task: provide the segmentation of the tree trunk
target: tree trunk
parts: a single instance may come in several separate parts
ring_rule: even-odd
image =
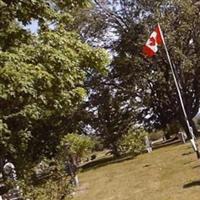
[[[165,132],[165,136],[166,140],[169,140],[170,138],[170,133],[169,132]]]
[[[170,138],[169,125],[168,123],[164,128],[164,135],[166,140],[169,140]]]
[[[116,144],[112,144],[112,148],[111,146],[112,153],[114,157],[120,157],[120,153],[117,145]]]

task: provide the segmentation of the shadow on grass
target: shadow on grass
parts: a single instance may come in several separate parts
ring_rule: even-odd
[[[130,160],[136,157],[137,156],[130,155],[126,155],[128,156],[125,156],[117,158],[112,156],[103,158],[96,160],[93,161],[85,164],[80,167],[82,170],[83,171],[87,171],[93,169],[97,169],[97,168],[106,166],[112,164],[119,163],[125,161]]]
[[[153,150],[159,149],[162,148],[169,146],[176,145],[181,145],[182,144],[180,140],[175,139],[171,139],[166,141],[165,142],[159,143],[156,144],[156,142],[153,146]]]
[[[191,187],[200,186],[200,180],[196,181],[193,181],[184,185],[183,186],[184,189],[191,188]]]
[[[186,156],[194,153],[192,152],[186,152],[188,153],[184,153],[181,155]]]
[[[93,169],[95,169],[106,166],[112,164],[119,163],[125,161],[130,160],[136,157],[137,155],[127,155],[117,158],[112,156],[106,157],[99,159],[94,160],[87,163],[81,165],[80,168],[81,168],[83,172]],[[153,146],[153,150],[155,150],[169,146],[173,146],[182,145],[181,141],[176,138],[173,138],[163,143],[155,144]],[[188,152],[190,153],[186,153],[183,155],[188,155],[192,153],[193,152]],[[148,167],[151,165],[146,165],[143,167]],[[145,151],[142,154],[147,152]]]
[[[145,168],[152,166],[149,164],[147,164],[142,167]]]
[[[183,165],[187,165],[192,163],[197,161],[195,160],[189,160],[191,161],[184,162]]]
[[[109,156],[99,159],[94,160],[87,163],[81,165],[80,168],[84,172],[92,169],[96,169],[102,167],[112,164],[119,163],[125,161],[130,160],[138,156],[136,155],[129,155],[131,154],[123,156],[117,158],[113,156]],[[180,141],[181,140],[172,139],[165,142],[165,143],[153,145],[153,150],[156,150],[165,147],[173,145],[182,144]],[[146,153],[146,151],[145,151],[140,154]],[[145,166],[143,167],[147,167],[149,166]]]
[[[200,167],[200,165],[195,165],[197,166],[193,166],[192,169],[195,169]]]

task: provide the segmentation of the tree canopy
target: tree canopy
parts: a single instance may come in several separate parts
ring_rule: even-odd
[[[90,71],[95,70],[105,74],[108,61],[108,57],[106,52],[99,48],[94,48],[82,41],[77,30],[73,28],[74,19],[73,13],[89,5],[90,1],[63,1],[51,0],[47,1],[43,0],[37,1],[34,0],[28,1],[5,0],[0,2],[0,108],[0,150],[1,154],[8,154],[15,158],[19,162],[37,159],[42,156],[52,156],[56,151],[56,147],[63,135],[77,130],[72,121],[73,117],[80,105],[86,97],[87,92],[84,86],[84,82]],[[29,31],[26,26],[34,21],[38,22],[38,31],[35,35]]]
[[[41,155],[53,155],[56,151],[55,147],[64,135],[88,127],[103,138],[106,146],[115,149],[121,137],[129,131],[135,124],[143,126],[147,129],[166,128],[166,126],[178,120],[187,131],[179,101],[164,49],[161,47],[157,55],[151,59],[147,59],[142,53],[142,47],[155,26],[159,21],[163,31],[172,60],[177,69],[177,76],[181,79],[183,97],[190,120],[195,116],[199,108],[200,91],[199,50],[199,29],[200,25],[198,4],[191,0],[176,1],[158,0],[145,1],[141,0],[106,0],[82,1],[34,0],[28,1],[0,0],[0,65],[0,120],[1,152],[12,154],[15,158],[19,156],[23,159],[30,157],[34,159]],[[107,52],[97,47],[103,47],[110,51],[112,61],[105,77],[108,60]],[[35,34],[26,28],[34,22],[38,25],[38,30]]]
[[[153,59],[147,59],[142,52],[142,48],[146,41],[149,35],[159,21],[164,34],[165,38],[172,60],[177,69],[177,74],[182,85],[182,93],[188,114],[192,125],[191,119],[197,114],[199,108],[200,92],[200,87],[199,78],[200,74],[199,61],[199,29],[200,25],[199,14],[199,9],[194,1],[188,0],[177,1],[173,0],[169,1],[165,0],[152,0],[148,1],[138,0],[131,1],[127,0],[105,1],[96,0],[96,8],[90,12],[94,19],[91,24],[91,18],[88,20],[91,25],[88,29],[82,28],[85,38],[95,45],[99,44],[110,50],[112,57],[108,75],[106,78],[98,74],[94,75],[90,82],[92,89],[89,104],[93,109],[94,117],[96,121],[92,119],[92,123],[103,137],[108,134],[111,139],[110,142],[117,140],[127,131],[123,126],[128,127],[128,125],[139,124],[150,130],[157,128],[166,128],[166,125],[178,120],[189,135],[183,116],[173,79],[165,52],[163,47],[160,48],[158,53]],[[95,125],[96,124],[101,124],[101,126]]]

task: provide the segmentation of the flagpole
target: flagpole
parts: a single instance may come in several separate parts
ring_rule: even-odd
[[[177,80],[177,78],[175,74],[175,69],[171,61],[171,59],[167,48],[163,34],[159,24],[158,25],[158,26],[161,36],[166,53],[169,63],[172,73],[175,84],[178,94],[181,105],[183,112],[184,116],[189,132],[191,136],[191,139],[190,140],[193,148],[197,155],[198,160],[200,158],[200,154],[198,150],[198,148],[195,142],[195,138],[194,134],[193,129],[190,125],[189,123],[188,116],[186,112],[185,107],[183,101],[182,94],[181,96],[180,86]]]

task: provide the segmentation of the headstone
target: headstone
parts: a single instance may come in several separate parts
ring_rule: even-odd
[[[151,141],[150,141],[148,136],[145,136],[145,143],[148,154],[149,153],[153,152],[152,151],[152,145]]]
[[[2,200],[23,200],[22,193],[19,187],[16,182],[17,180],[17,176],[14,164],[6,160],[4,165],[3,168],[3,172],[2,174],[3,182],[0,184],[5,185],[5,189],[3,193],[1,195]],[[6,183],[7,181],[11,183],[8,187]],[[6,182],[3,181],[6,180]]]
[[[14,164],[10,162],[6,162],[6,163],[3,167],[3,171],[5,175],[6,179],[14,181],[18,180],[17,179],[17,177],[15,168]]]
[[[185,132],[179,132],[178,134],[180,139],[182,143],[186,143],[187,136]]]

